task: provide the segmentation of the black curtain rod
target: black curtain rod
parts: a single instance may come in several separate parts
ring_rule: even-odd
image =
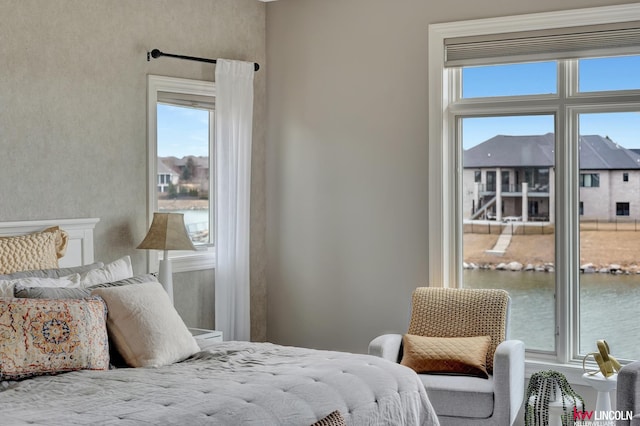
[[[147,61],[150,61],[152,57],[157,58],[163,56],[181,59],[203,62],[216,64],[218,60],[214,59],[201,58],[189,56],[179,55],[161,52],[161,51],[157,49],[153,49],[153,50],[147,53]],[[254,63],[254,70],[258,71],[260,67],[258,63]]]

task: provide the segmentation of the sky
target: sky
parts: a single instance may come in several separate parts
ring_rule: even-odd
[[[557,93],[556,84],[556,62],[545,62],[510,65],[474,67],[463,69],[463,97],[470,98],[489,96],[498,96]],[[589,59],[579,61],[579,91],[588,92],[608,90],[640,89],[640,56]],[[546,115],[542,116],[476,118],[463,120],[463,148],[468,149],[498,134],[511,135],[532,135],[553,132],[554,126],[553,116]],[[626,112],[595,114],[581,114],[579,122],[580,133],[586,135],[596,134],[606,136],[626,148],[640,148],[640,107],[637,112]]]
[[[157,142],[158,156],[163,157],[174,156],[180,158],[188,155],[201,156],[208,156],[209,111],[207,110],[162,104],[158,104],[157,109]]]

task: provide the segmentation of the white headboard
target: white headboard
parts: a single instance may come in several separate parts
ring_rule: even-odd
[[[93,231],[100,218],[82,218],[80,219],[63,219],[27,221],[5,222],[0,222],[0,236],[8,236],[21,235],[30,233],[40,231],[52,226],[58,226],[66,231],[69,236],[68,244],[65,256],[59,259],[59,267],[68,267],[89,264],[94,262],[94,254]]]

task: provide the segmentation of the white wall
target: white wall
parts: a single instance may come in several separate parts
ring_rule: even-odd
[[[267,119],[267,210],[268,340],[280,343],[366,353],[368,342],[378,334],[407,330],[411,290],[427,283],[428,181],[440,176],[429,176],[427,143],[429,110],[427,80],[428,24],[442,22],[625,3],[621,1],[593,0],[451,0],[444,2],[414,0],[280,0],[267,5],[268,108]]]
[[[420,285],[427,285],[427,247],[428,179],[439,179],[427,171],[428,103],[427,71],[428,25],[432,23],[624,3],[604,0],[506,0],[429,2],[413,0],[280,0],[267,5],[268,107],[267,170],[268,338],[282,343],[366,352],[369,340],[379,333],[406,330],[411,290]]]
[[[4,0],[0,4],[0,190],[0,221],[86,217],[102,218],[95,230],[96,259],[110,261],[126,254],[131,255],[136,273],[146,271],[146,251],[134,249],[145,235],[147,228],[146,80],[148,74],[212,80],[216,68],[208,64],[164,58],[146,62],[146,52],[156,47],[166,52],[205,57],[224,57],[265,63],[265,4],[251,0]],[[265,338],[265,294],[264,218],[265,214],[264,173],[265,104],[266,75],[264,70],[256,74],[252,216],[252,286],[256,297],[254,309],[257,338]],[[181,273],[176,282],[177,306],[181,312],[199,312],[205,322],[191,325],[212,326],[213,292],[213,275],[210,271],[187,278]],[[208,295],[208,301],[195,304],[191,293]]]

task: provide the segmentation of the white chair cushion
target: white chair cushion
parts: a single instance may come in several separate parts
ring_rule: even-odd
[[[493,414],[494,402],[494,385],[493,376],[489,376],[489,379],[465,376],[418,374],[424,385],[431,403],[439,416],[449,416],[473,418],[488,418]]]

